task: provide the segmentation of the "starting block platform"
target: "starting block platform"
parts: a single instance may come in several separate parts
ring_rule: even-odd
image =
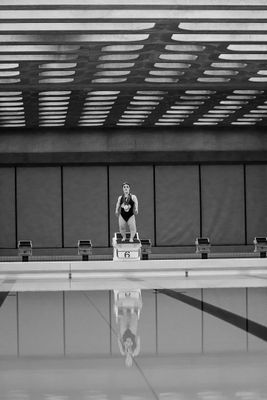
[[[140,314],[142,307],[142,301],[141,290],[139,289],[133,289],[131,290],[114,290],[114,311],[116,319],[116,323],[117,321],[118,323],[119,315],[122,315],[122,310],[125,309],[130,309],[132,313],[136,313],[138,319],[140,318]]]
[[[130,233],[126,233],[126,239],[124,242],[122,239],[122,235],[118,232],[116,232],[114,236],[112,241],[113,247],[113,261],[133,261],[140,260],[141,256],[141,248],[142,246],[139,237],[138,233],[136,233],[132,242],[129,241],[130,237]]]

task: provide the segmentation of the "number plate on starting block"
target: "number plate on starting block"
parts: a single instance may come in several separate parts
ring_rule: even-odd
[[[117,257],[120,259],[140,259],[140,256],[139,251],[132,251],[127,250],[125,251],[117,251]]]

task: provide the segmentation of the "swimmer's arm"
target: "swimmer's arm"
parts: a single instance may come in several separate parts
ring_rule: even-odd
[[[135,207],[134,213],[137,215],[138,213],[138,201],[136,196],[134,195],[132,195],[132,200],[134,201]]]
[[[125,352],[124,352],[122,344],[120,339],[118,336],[118,343],[119,349],[122,355],[125,355]]]
[[[140,337],[139,335],[136,339],[136,348],[133,353],[133,356],[137,356],[140,352]]]
[[[116,206],[115,213],[116,216],[120,216],[119,215],[120,204],[121,196],[119,196],[118,199]]]

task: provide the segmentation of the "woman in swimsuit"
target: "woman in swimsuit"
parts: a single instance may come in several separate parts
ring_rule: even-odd
[[[130,193],[130,185],[126,182],[122,183],[123,195],[119,197],[116,206],[115,214],[119,219],[119,229],[122,236],[122,241],[126,241],[126,230],[128,225],[130,232],[130,242],[133,242],[134,237],[136,233],[136,224],[135,217],[138,213],[138,201],[136,196]]]

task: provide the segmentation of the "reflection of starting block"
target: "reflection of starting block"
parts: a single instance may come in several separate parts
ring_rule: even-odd
[[[118,316],[123,314],[123,309],[130,309],[132,313],[136,313],[139,320],[140,316],[140,314],[142,307],[142,303],[141,290],[139,289],[135,289],[133,290],[114,290],[114,311],[116,319],[116,322],[118,322]]]
[[[135,234],[133,242],[129,242],[130,237],[130,233],[126,233],[126,240],[122,242],[122,236],[120,233],[116,232],[114,237],[113,238],[113,260],[117,260],[122,261],[128,260],[132,261],[136,260],[140,260],[141,252],[141,243],[139,239],[138,233]]]

